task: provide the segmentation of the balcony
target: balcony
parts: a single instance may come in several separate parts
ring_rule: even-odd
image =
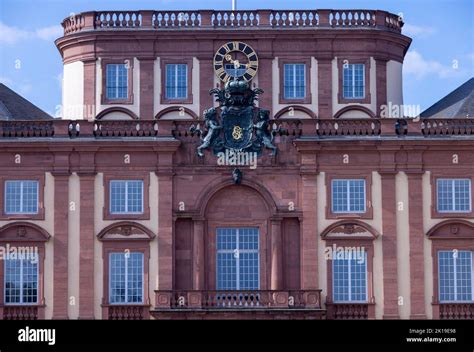
[[[375,318],[375,304],[371,303],[333,303],[327,302],[327,315],[328,319],[343,320],[366,320],[370,318]]]
[[[36,305],[5,305],[0,307],[0,312],[2,312],[2,319],[7,320],[33,320],[44,319],[44,307]]]
[[[214,30],[229,29],[334,29],[372,29],[385,30],[400,33],[403,25],[402,19],[398,16],[385,11],[357,9],[347,10],[339,10],[324,9],[320,10],[265,10],[219,11],[207,10],[185,11],[97,11],[85,12],[71,16],[63,20],[64,36],[87,31],[130,30],[185,30],[208,29]]]
[[[155,290],[155,308],[150,312],[156,319],[169,319],[186,316],[196,318],[221,317],[234,318],[270,317],[289,318],[293,317],[319,319],[324,318],[325,312],[321,305],[321,290],[300,290],[280,291],[270,290],[248,291],[182,290]]]
[[[149,305],[102,305],[103,309],[103,313],[105,313],[105,317],[110,320],[145,320],[149,319]]]
[[[439,309],[439,319],[463,319],[474,320],[474,303],[442,303],[438,305],[434,305]]]
[[[361,138],[408,137],[422,139],[455,138],[463,136],[471,138],[474,134],[474,118],[459,118],[447,119],[431,118],[419,120],[412,119],[368,118],[352,118],[346,119],[275,119],[269,122],[275,135],[321,139],[348,138]],[[66,138],[70,139],[83,138],[93,138],[97,140],[116,138],[172,138],[182,140],[199,140],[199,132],[193,132],[192,127],[203,126],[204,120],[110,120],[106,121],[68,120],[57,119],[52,121],[0,121],[0,139],[45,139]]]

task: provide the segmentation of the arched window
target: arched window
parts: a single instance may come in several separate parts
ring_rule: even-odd
[[[45,243],[51,237],[47,232],[38,226],[31,223],[23,222],[15,222],[6,225],[0,228],[0,247],[2,250],[2,257],[0,261],[0,282],[2,288],[0,292],[0,319],[14,320],[23,319],[33,320],[40,319],[44,319],[44,271]]]
[[[373,263],[374,249],[373,242],[379,235],[372,227],[358,220],[342,220],[331,225],[321,233],[322,239],[326,241],[325,256],[328,264],[327,269],[327,287],[328,293],[327,297],[328,319],[362,319],[375,318],[375,304],[373,284]]]
[[[432,240],[433,274],[434,289],[433,298],[433,318],[438,319],[474,319],[474,223],[463,220],[448,220],[435,225],[426,235]]]
[[[111,225],[100,232],[98,238],[103,244],[104,275],[103,290],[103,319],[121,319],[134,320],[145,319],[149,318],[149,269],[148,264],[150,253],[149,243],[155,236],[152,232],[140,224],[131,222],[119,222]]]

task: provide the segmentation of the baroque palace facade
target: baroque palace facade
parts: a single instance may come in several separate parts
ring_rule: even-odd
[[[474,220],[472,189],[474,169],[473,119],[462,118],[429,118],[407,119],[384,112],[386,108],[402,105],[402,64],[412,40],[402,34],[403,19],[382,10],[200,11],[112,11],[79,13],[63,20],[64,36],[55,41],[64,63],[62,120],[0,121],[0,243],[3,248],[35,248],[33,256],[12,256],[0,261],[0,319],[150,319],[223,318],[354,319],[474,318],[473,285]]]

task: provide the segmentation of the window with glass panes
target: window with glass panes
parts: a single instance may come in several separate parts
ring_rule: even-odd
[[[437,208],[438,212],[471,212],[471,179],[437,179]]]
[[[333,298],[334,302],[367,302],[367,253],[363,252],[358,254],[353,252],[341,252],[334,255],[333,262]]]
[[[6,214],[38,214],[38,202],[39,182],[32,180],[16,180],[14,181],[5,181],[5,193],[4,206]]]
[[[14,258],[10,256],[5,259],[4,266],[4,282],[5,304],[36,304],[38,301],[38,261],[39,263],[38,254],[32,254],[30,255],[19,255]]]
[[[128,98],[128,70],[126,64],[106,64],[106,95],[107,99],[112,100],[120,100]]]
[[[166,99],[182,99],[187,98],[188,85],[188,81],[187,64],[166,64]]]
[[[305,68],[305,64],[284,64],[284,87],[283,87],[285,99],[301,99],[305,98],[306,86]]]
[[[110,183],[110,214],[138,214],[143,213],[143,180],[112,180]]]
[[[343,97],[349,99],[364,98],[365,92],[365,64],[343,64]]]
[[[136,304],[143,303],[144,277],[144,255],[140,252],[127,252],[112,253],[109,254],[109,304]]]
[[[332,213],[341,213],[366,212],[366,200],[365,179],[333,179],[331,183],[332,193]]]
[[[217,249],[217,268],[216,272],[217,280],[217,290],[259,290],[259,232],[258,228],[218,228],[216,237]]]
[[[438,251],[438,258],[439,292],[439,302],[445,302],[468,301],[473,301],[473,272],[472,251],[452,250],[448,251]]]

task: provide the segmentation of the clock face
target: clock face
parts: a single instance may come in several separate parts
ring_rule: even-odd
[[[256,75],[258,68],[258,56],[251,46],[245,43],[237,41],[233,41],[225,44],[218,49],[214,57],[214,69],[217,77],[226,83],[231,78],[240,78],[246,81],[252,80]]]

